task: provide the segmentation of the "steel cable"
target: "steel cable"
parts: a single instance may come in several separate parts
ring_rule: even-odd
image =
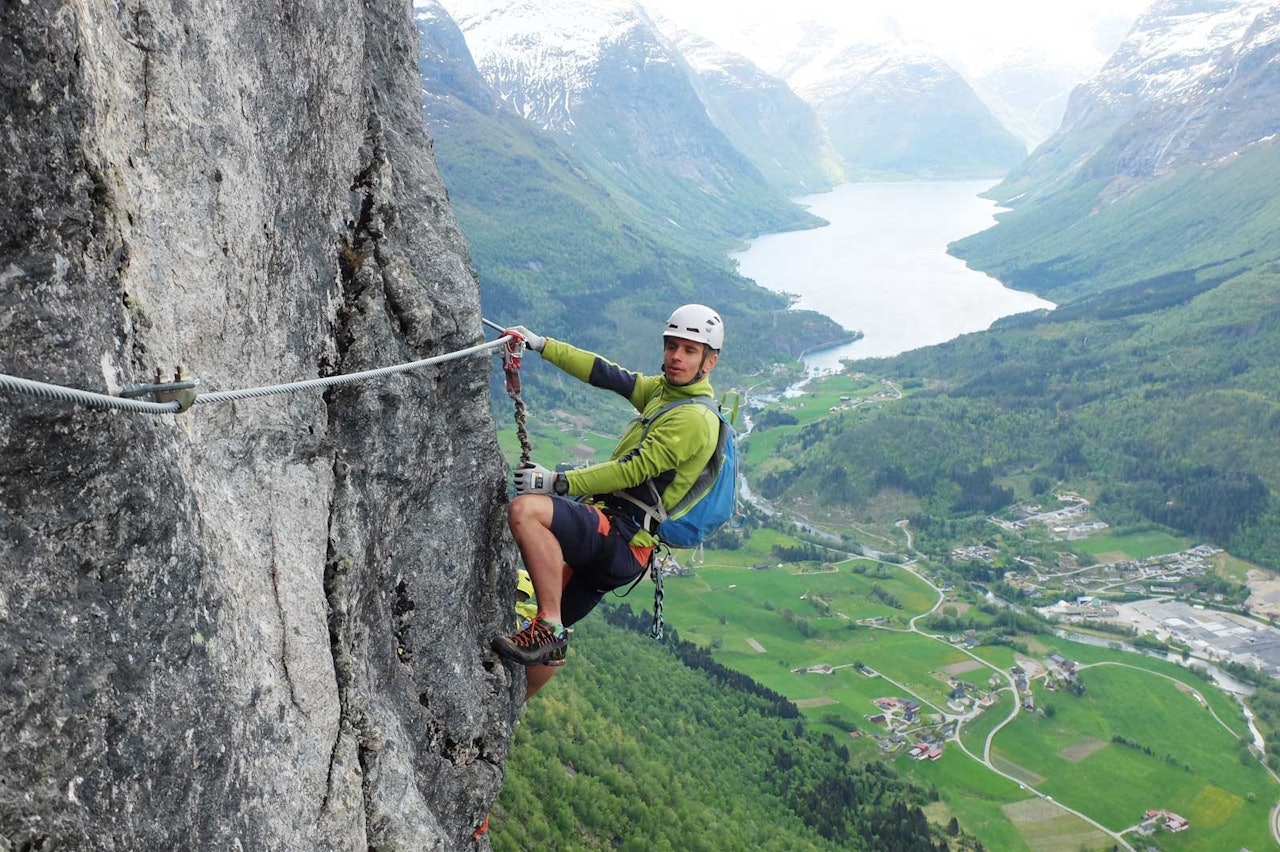
[[[339,386],[378,378],[467,357],[506,346],[508,341],[505,335],[496,340],[416,361],[359,372],[262,387],[200,394],[194,399],[195,404],[207,404],[264,397],[272,395]],[[99,409],[115,409],[148,414],[168,414],[178,412],[182,407],[179,402],[149,402],[99,393],[0,374],[0,389],[37,397],[76,403]]]
[[[92,408],[125,410],[137,413],[164,414],[177,412],[181,406],[176,402],[157,403],[118,397],[0,374],[0,388],[41,398],[58,400],[81,404]]]

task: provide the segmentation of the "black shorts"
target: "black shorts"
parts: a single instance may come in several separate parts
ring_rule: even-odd
[[[550,529],[560,544],[565,562],[572,570],[572,575],[562,593],[561,608],[562,622],[567,626],[575,623],[591,611],[601,600],[605,593],[634,582],[647,569],[647,561],[642,563],[628,542],[632,533],[624,530],[627,524],[610,517],[595,506],[560,497],[553,497],[553,516]]]

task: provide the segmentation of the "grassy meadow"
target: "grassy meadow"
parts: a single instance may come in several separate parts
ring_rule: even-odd
[[[817,562],[751,570],[765,555],[759,548],[786,541],[780,532],[758,530],[742,551],[708,553],[694,576],[666,578],[666,622],[685,639],[710,647],[716,659],[794,700],[812,724],[843,737],[856,727],[863,735],[846,743],[854,753],[870,757],[880,752],[875,736],[888,731],[868,718],[881,712],[874,699],[899,696],[920,702],[924,723],[946,711],[952,676],[986,693],[991,675],[1001,672],[996,705],[961,726],[961,739],[973,758],[949,740],[940,761],[916,761],[906,753],[912,741],[886,755],[904,775],[939,790],[940,800],[929,808],[930,816],[944,824],[953,816],[991,849],[1074,850],[1110,848],[1113,838],[1035,794],[1044,794],[1120,833],[1137,826],[1147,809],[1167,809],[1190,819],[1192,828],[1175,836],[1164,830],[1149,841],[1162,849],[1269,848],[1268,814],[1278,787],[1256,761],[1241,759],[1239,740],[1248,734],[1239,709],[1230,697],[1175,663],[1044,635],[1029,644],[1036,660],[1056,652],[1080,663],[1087,692],[1079,697],[1032,682],[1037,712],[1022,712],[995,734],[992,754],[997,767],[1036,789],[1028,790],[979,763],[987,736],[1008,717],[1013,701],[1004,675],[1015,662],[1015,651],[1005,646],[979,646],[969,652],[934,637],[908,632],[909,618],[930,610],[939,594],[906,568],[862,559],[841,561],[823,571]],[[1166,540],[1144,535],[1119,537],[1105,545],[1108,550],[1168,552]],[[895,596],[899,607],[886,606],[870,589]],[[829,665],[820,673],[795,671]]]
[[[1164,845],[1173,835],[1161,835],[1164,848],[1229,849],[1270,847],[1268,813],[1274,801],[1274,784],[1256,760],[1241,761],[1237,734],[1219,723],[1185,683],[1135,669],[1103,665],[1085,669],[1081,676],[1089,688],[1083,697],[1035,688],[1038,713],[1020,714],[1017,721],[997,734],[995,751],[1003,760],[1044,779],[1038,788],[1118,831],[1140,822],[1146,810],[1170,810],[1188,819],[1192,827],[1178,845]]]

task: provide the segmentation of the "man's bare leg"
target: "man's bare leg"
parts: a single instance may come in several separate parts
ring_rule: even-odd
[[[553,514],[553,499],[546,495],[525,494],[517,496],[510,505],[508,511],[508,522],[534,587],[539,616],[548,621],[561,623],[560,605],[563,589],[567,582],[569,569],[565,564],[560,544],[550,530]]]
[[[543,687],[558,670],[558,667],[537,665],[538,666],[526,666],[526,691],[525,700],[527,701]]]

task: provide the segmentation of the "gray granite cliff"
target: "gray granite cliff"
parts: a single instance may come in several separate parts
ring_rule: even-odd
[[[520,679],[487,652],[486,639],[509,620],[515,561],[503,521],[506,485],[488,407],[491,355],[335,389],[198,407],[181,414],[137,415],[0,393],[0,850],[395,850],[488,848],[487,838],[471,839],[498,794]],[[0,373],[106,393],[184,365],[206,391],[261,386],[412,361],[482,342],[476,279],[422,127],[415,35],[408,0],[308,0],[196,4],[155,0],[0,0]]]

